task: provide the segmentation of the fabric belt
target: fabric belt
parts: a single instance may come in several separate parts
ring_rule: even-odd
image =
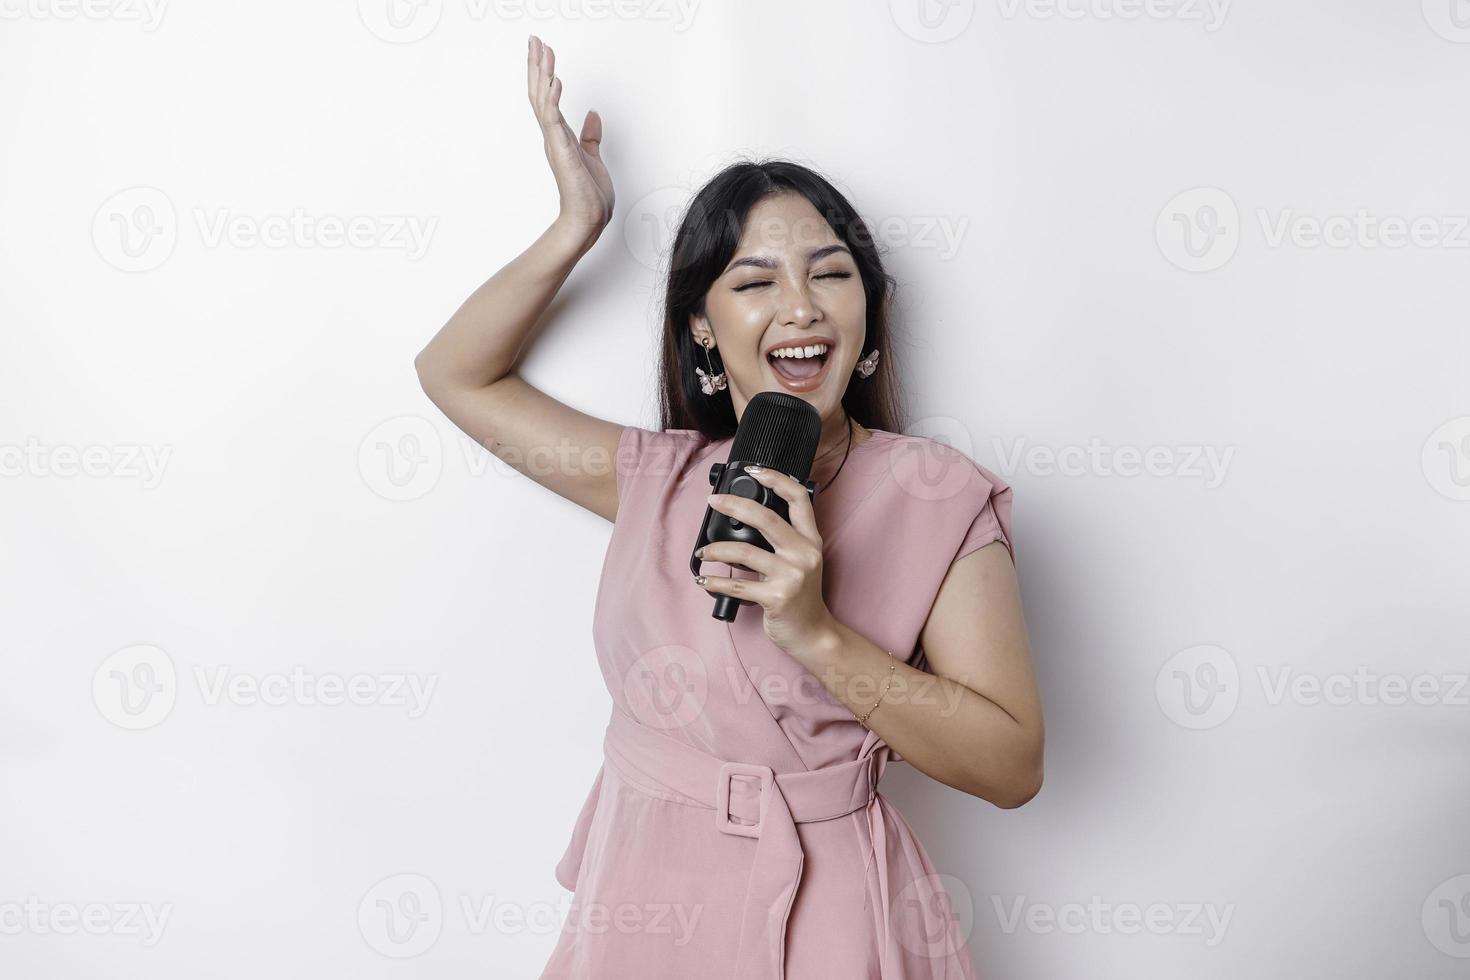
[[[712,810],[714,826],[722,833],[753,838],[756,842],[751,874],[741,916],[740,938],[733,980],[784,980],[786,924],[800,880],[804,856],[795,824],[832,820],[869,806],[877,797],[877,784],[882,771],[879,755],[870,754],[853,761],[815,770],[775,773],[765,765],[720,759],[638,720],[615,706],[604,740],[605,758],[625,780],[649,795]]]

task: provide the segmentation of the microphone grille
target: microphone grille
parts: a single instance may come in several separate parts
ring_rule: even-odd
[[[751,398],[742,414],[732,446],[730,458],[779,470],[802,482],[808,478],[820,439],[821,421],[819,413],[805,400],[783,392],[766,391],[758,393]]]

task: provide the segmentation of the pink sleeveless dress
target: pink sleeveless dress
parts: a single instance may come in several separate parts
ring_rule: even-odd
[[[711,441],[693,429],[657,431],[630,426],[621,435],[617,461],[619,510],[604,561],[594,615],[594,646],[613,705],[603,745],[605,755],[555,875],[574,895],[561,935],[540,980],[966,980],[976,976],[964,931],[941,878],[905,820],[876,788],[887,762],[903,760],[809,672],[765,636],[759,605],[742,605],[733,624],[712,618],[713,595],[695,584],[688,563],[706,507],[711,463],[726,462],[732,439]],[[824,596],[835,618],[902,659],[923,666],[917,639],[951,562],[980,547],[1000,540],[1015,560],[1010,527],[1011,489],[1000,477],[943,442],[873,429],[871,438],[854,447],[839,475],[812,499],[824,546]],[[708,574],[730,575],[729,565],[705,562]]]

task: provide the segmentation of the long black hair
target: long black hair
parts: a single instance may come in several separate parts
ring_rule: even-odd
[[[790,190],[801,194],[816,208],[854,257],[866,296],[866,328],[860,357],[878,347],[881,352],[875,372],[867,378],[852,374],[841,403],[848,416],[865,427],[901,433],[905,422],[891,342],[890,310],[894,281],[883,269],[880,255],[866,224],[848,201],[825,177],[805,166],[785,160],[739,161],[721,170],[694,195],[681,220],[669,256],[659,377],[661,428],[697,429],[713,441],[734,435],[738,424],[729,388],[707,397],[700,389],[695,367],[705,368],[705,350],[695,341],[690,326],[691,315],[703,314],[706,294],[734,256],[749,211],[766,197]],[[708,355],[716,373],[723,370],[717,348],[711,348]]]

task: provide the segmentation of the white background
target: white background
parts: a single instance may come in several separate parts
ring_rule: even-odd
[[[556,47],[568,118],[599,108],[619,204],[614,223],[574,274],[524,373],[558,398],[615,421],[653,426],[658,254],[680,204],[719,167],[743,155],[785,155],[830,174],[885,237],[899,292],[912,432],[946,436],[1013,483],[1017,556],[1048,725],[1047,785],[1027,807],[1004,812],[896,765],[884,783],[955,892],[984,978],[1462,977],[1470,962],[1470,718],[1465,597],[1470,580],[1470,197],[1466,183],[1470,6],[1412,2],[1016,2],[500,4],[431,0],[390,20],[382,0],[322,4],[0,0],[1,181],[0,606],[0,972],[9,977],[536,977],[567,899],[551,875],[596,768],[609,703],[589,639],[595,586],[610,526],[519,476],[460,436],[419,391],[411,359],[470,290],[534,239],[555,214],[555,191],[525,94],[525,36],[534,30]],[[357,704],[311,703],[332,678],[363,685]],[[296,670],[308,683],[270,699],[250,693]],[[332,226],[356,219],[360,238],[342,245]],[[167,916],[159,933],[129,906]],[[1150,472],[1118,472],[1152,450]],[[270,237],[294,213],[302,232]]]

